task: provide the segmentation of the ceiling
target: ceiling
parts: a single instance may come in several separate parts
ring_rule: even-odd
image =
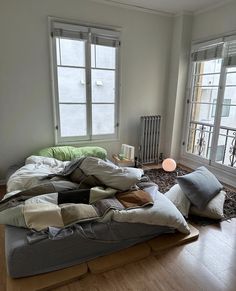
[[[178,14],[183,12],[196,13],[215,8],[230,2],[234,0],[93,0],[93,1],[105,3],[112,5],[119,6],[123,6],[132,8],[137,9],[141,9],[152,12],[157,13]]]

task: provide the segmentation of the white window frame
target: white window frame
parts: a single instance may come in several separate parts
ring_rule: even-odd
[[[120,43],[121,33],[120,29],[111,27],[94,25],[81,23],[74,21],[73,22],[52,17],[48,17],[49,28],[50,54],[51,66],[53,105],[54,129],[55,144],[59,145],[68,144],[74,144],[84,142],[109,141],[118,140],[119,136],[119,122],[120,88]],[[62,137],[60,133],[61,132],[60,125],[59,100],[57,66],[56,43],[56,37],[53,37],[53,31],[55,26],[61,26],[76,31],[77,29],[81,31],[81,28],[87,29],[90,35],[86,41],[85,57],[86,85],[86,96],[87,126],[87,135],[85,136]],[[101,35],[110,36],[117,40],[119,43],[116,49],[115,61],[116,65],[114,70],[115,72],[115,83],[114,118],[114,134],[108,134],[92,135],[92,108],[91,71],[92,71],[91,64],[91,36],[92,32],[95,35]]]
[[[212,166],[213,168],[221,170],[222,172],[225,171],[232,174],[236,174],[236,169],[216,162],[216,151],[211,149],[209,159],[187,152],[188,139],[189,135],[189,127],[191,116],[191,106],[192,104],[190,100],[193,95],[194,86],[193,85],[194,81],[193,74],[195,64],[190,57],[189,66],[189,72],[187,85],[186,92],[186,101],[184,119],[183,133],[181,151],[181,155],[182,159],[190,160],[197,163],[195,164],[200,164],[208,166]],[[214,129],[212,137],[211,148],[216,149],[218,144],[218,140],[220,129],[221,117],[222,105],[224,97],[224,93],[226,80],[226,68],[231,66],[226,66],[223,64],[225,52],[224,51],[222,58],[222,63],[221,67],[219,84],[218,89],[216,110],[215,115]],[[223,42],[228,40],[228,38],[222,38],[203,43],[198,44],[192,47],[192,51],[196,49],[205,45],[210,45],[221,41]],[[235,39],[236,35],[232,38]]]

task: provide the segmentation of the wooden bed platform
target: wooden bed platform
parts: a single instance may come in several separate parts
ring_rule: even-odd
[[[191,232],[188,236],[180,233],[170,234],[165,234],[144,243],[139,244],[112,254],[104,256],[76,266],[48,273],[19,279],[13,279],[7,276],[7,291],[26,291],[45,290],[49,290],[56,287],[61,286],[84,277],[89,273],[101,273],[144,258],[153,253],[155,254],[176,246],[190,242],[197,239],[199,235],[199,232],[196,228],[189,224]]]

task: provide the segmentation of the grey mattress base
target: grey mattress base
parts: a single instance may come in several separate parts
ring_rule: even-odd
[[[5,232],[5,250],[7,267],[8,273],[11,277],[16,278],[25,277],[57,270],[85,262],[95,258],[101,256],[123,249],[152,238],[164,233],[171,233],[175,231],[168,227],[131,223],[120,223],[112,221],[108,223],[94,223],[78,224],[73,227],[73,234],[58,240],[53,240],[46,238],[31,244],[28,241],[27,236],[29,230],[6,225]]]

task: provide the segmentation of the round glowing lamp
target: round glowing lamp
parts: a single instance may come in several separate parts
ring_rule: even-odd
[[[176,168],[176,164],[175,160],[171,159],[172,158],[168,158],[164,160],[162,164],[162,168],[167,172],[171,172],[175,170]]]

